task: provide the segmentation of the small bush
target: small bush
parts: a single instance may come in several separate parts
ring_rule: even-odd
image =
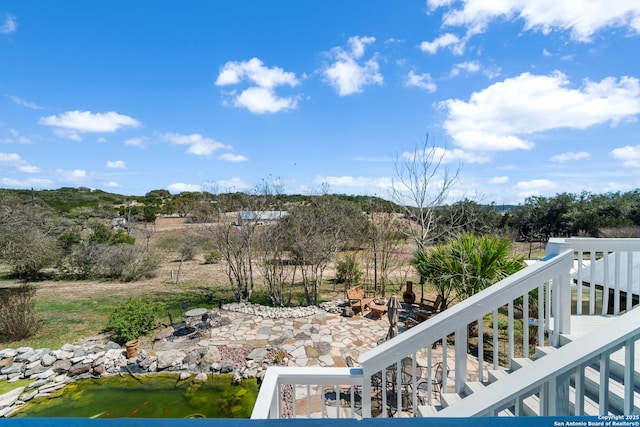
[[[349,286],[350,285],[356,284],[361,280],[362,274],[358,263],[354,255],[348,255],[343,259],[338,262],[336,268],[336,283],[344,283]]]
[[[58,267],[62,274],[80,279],[95,278],[115,279],[127,282],[154,276],[160,263],[160,258],[133,245],[115,246],[90,242],[86,242],[76,245],[70,256]]]
[[[39,326],[39,322],[35,308],[35,303],[34,299],[36,292],[35,288],[31,285],[25,284],[17,288],[4,290],[0,297],[0,330],[7,341],[15,341],[28,338],[35,334]]]
[[[156,319],[164,309],[163,305],[157,302],[145,301],[138,299],[131,299],[126,302],[116,307],[109,317],[105,330],[111,331],[112,339],[119,344],[123,344],[130,340],[136,339],[152,331],[156,325]]]
[[[213,250],[204,254],[203,255],[205,264],[217,264],[222,258],[222,254],[218,251]]]

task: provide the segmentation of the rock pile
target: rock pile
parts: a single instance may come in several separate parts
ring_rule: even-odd
[[[8,417],[26,402],[37,397],[47,396],[77,379],[126,373],[137,374],[160,372],[226,373],[233,374],[236,381],[246,378],[262,378],[267,367],[280,361],[282,356],[270,349],[232,348],[199,345],[195,341],[192,349],[179,349],[156,351],[141,350],[136,358],[127,359],[125,349],[111,341],[95,340],[79,345],[65,344],[60,350],[36,349],[28,347],[0,350],[0,379],[11,383],[23,379],[31,380],[27,386],[19,387],[0,396],[0,417]]]

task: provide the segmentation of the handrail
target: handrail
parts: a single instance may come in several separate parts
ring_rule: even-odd
[[[358,368],[314,367],[269,367],[266,372],[261,385],[251,416],[252,419],[281,418],[279,413],[281,405],[278,389],[281,385],[338,385],[361,386],[363,381],[362,370]]]
[[[294,401],[301,396],[296,396],[296,386],[303,386],[302,397],[326,390],[323,385],[333,384],[336,388],[344,385],[359,390],[361,398],[361,412],[356,415],[353,411],[348,416],[368,418],[372,416],[371,396],[374,389],[381,400],[382,416],[386,416],[389,408],[403,404],[405,396],[401,395],[401,376],[394,377],[397,384],[391,383],[394,392],[391,396],[379,391],[386,389],[394,365],[399,370],[408,356],[414,372],[420,357],[426,356],[426,372],[431,372],[433,352],[437,345],[444,364],[444,389],[448,389],[447,378],[452,369],[447,365],[449,344],[454,343],[455,379],[454,390],[459,393],[467,380],[467,351],[472,344],[478,351],[478,377],[482,380],[484,359],[493,361],[494,367],[509,365],[514,355],[514,338],[515,320],[531,327],[522,330],[522,354],[529,354],[529,340],[539,345],[558,344],[560,334],[571,332],[572,293],[578,292],[577,301],[581,302],[581,281],[571,282],[571,274],[577,256],[579,265],[582,251],[592,259],[611,252],[631,252],[640,250],[640,239],[553,239],[547,246],[547,257],[406,331],[394,338],[359,356],[360,369],[307,367],[293,368],[270,367],[264,378],[252,418],[278,418],[282,416],[284,386],[292,386]],[[547,380],[554,383],[559,380],[556,375],[562,373],[565,365],[577,366],[594,356],[584,355],[581,362],[572,362],[576,350],[570,355],[562,349],[559,354],[565,357],[552,354],[544,357],[551,366],[538,371],[537,387],[549,387]],[[492,389],[510,393],[522,386],[522,396],[536,387],[517,383],[520,373],[515,378]],[[590,333],[587,350],[601,345],[605,353],[621,343],[625,338],[616,339],[615,344],[605,344],[612,335],[604,332],[605,341],[599,343]],[[416,380],[415,376],[407,389],[403,389],[402,393],[412,390],[413,407],[417,407]],[[485,327],[493,332],[493,338],[487,334],[488,343],[483,343],[483,334],[474,332],[483,330],[483,322]],[[477,344],[468,340],[471,333],[476,334]],[[563,364],[558,367],[548,361],[557,360]],[[621,268],[616,257],[615,267],[617,272]],[[589,303],[593,305],[593,289]],[[530,329],[537,334],[530,337]],[[497,397],[496,392],[486,393]],[[616,284],[614,289],[623,289]],[[528,304],[533,297],[533,306]],[[432,391],[428,388],[429,400]]]
[[[359,361],[363,368],[365,377],[390,365],[389,360],[399,360],[423,348],[426,342],[436,341],[445,336],[454,332],[460,327],[464,327],[492,310],[518,298],[528,291],[537,287],[551,278],[567,274],[573,264],[573,251],[565,251],[545,261],[538,262],[523,269],[435,316],[427,320],[360,356]]]
[[[403,333],[360,356],[359,361],[363,369],[364,381],[364,394],[369,395],[370,378],[393,365],[440,340],[445,341],[449,335],[454,335],[456,342],[454,349],[455,355],[455,369],[454,388],[456,392],[461,391],[467,379],[467,327],[487,314],[494,312],[494,322],[497,322],[497,310],[505,305],[509,307],[509,348],[513,350],[513,302],[537,288],[539,292],[539,307],[545,307],[545,312],[540,311],[539,320],[547,323],[551,315],[551,304],[553,308],[555,326],[552,339],[556,344],[560,333],[570,333],[570,293],[556,290],[552,301],[549,286],[544,292],[542,284],[555,282],[560,285],[559,289],[568,289],[570,271],[573,266],[573,250],[561,248],[562,252],[548,257],[519,271]],[[370,402],[363,401],[363,417],[371,416]],[[541,338],[544,329],[548,324],[542,323],[539,330]],[[416,378],[412,382],[415,390]],[[383,395],[383,406],[387,400]],[[494,342],[499,339],[494,335]],[[412,400],[416,401],[415,392]]]
[[[482,415],[494,416],[498,410],[515,405],[521,399],[540,389],[545,385],[566,374],[570,374],[591,362],[600,355],[607,355],[626,345],[632,347],[634,342],[640,338],[640,331],[637,327],[640,323],[640,309],[635,309],[621,316],[614,318],[605,325],[545,356],[527,367],[521,368],[503,379],[487,386],[482,392],[472,394],[464,399],[464,405],[453,405],[444,409],[431,416],[446,417],[466,417]],[[625,387],[633,388],[633,381],[628,381]],[[551,413],[541,413],[541,415],[562,415]],[[633,370],[633,365],[625,368]],[[600,408],[601,413],[607,408]],[[546,405],[551,408],[557,405]]]

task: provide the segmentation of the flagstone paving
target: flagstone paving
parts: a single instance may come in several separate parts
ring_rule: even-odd
[[[286,318],[274,319],[220,309],[213,311],[218,315],[228,317],[231,323],[211,329],[211,336],[208,340],[211,345],[241,345],[255,347],[270,347],[284,349],[290,356],[289,366],[345,366],[344,358],[348,354],[357,359],[359,355],[375,347],[379,341],[386,336],[389,326],[388,319],[384,316],[379,320],[366,316],[344,317],[340,315],[326,312],[320,312],[312,316],[301,318]]]

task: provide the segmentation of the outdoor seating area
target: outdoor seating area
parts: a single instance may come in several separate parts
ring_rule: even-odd
[[[401,364],[400,381],[398,381],[397,370],[397,365],[392,365],[371,377],[371,388],[372,416],[377,417],[413,417],[416,406],[439,404],[444,380],[444,365],[442,360],[435,361],[429,369],[425,358],[418,358],[414,364],[412,357],[405,357]],[[352,407],[357,412],[361,409],[362,395],[362,387],[340,386],[328,386],[324,391],[324,398],[325,412],[336,412],[343,411],[345,416]],[[345,357],[345,362],[348,367],[358,367],[357,362],[349,355]],[[382,414],[382,408],[386,408],[386,413]],[[382,377],[384,371],[384,382]]]

